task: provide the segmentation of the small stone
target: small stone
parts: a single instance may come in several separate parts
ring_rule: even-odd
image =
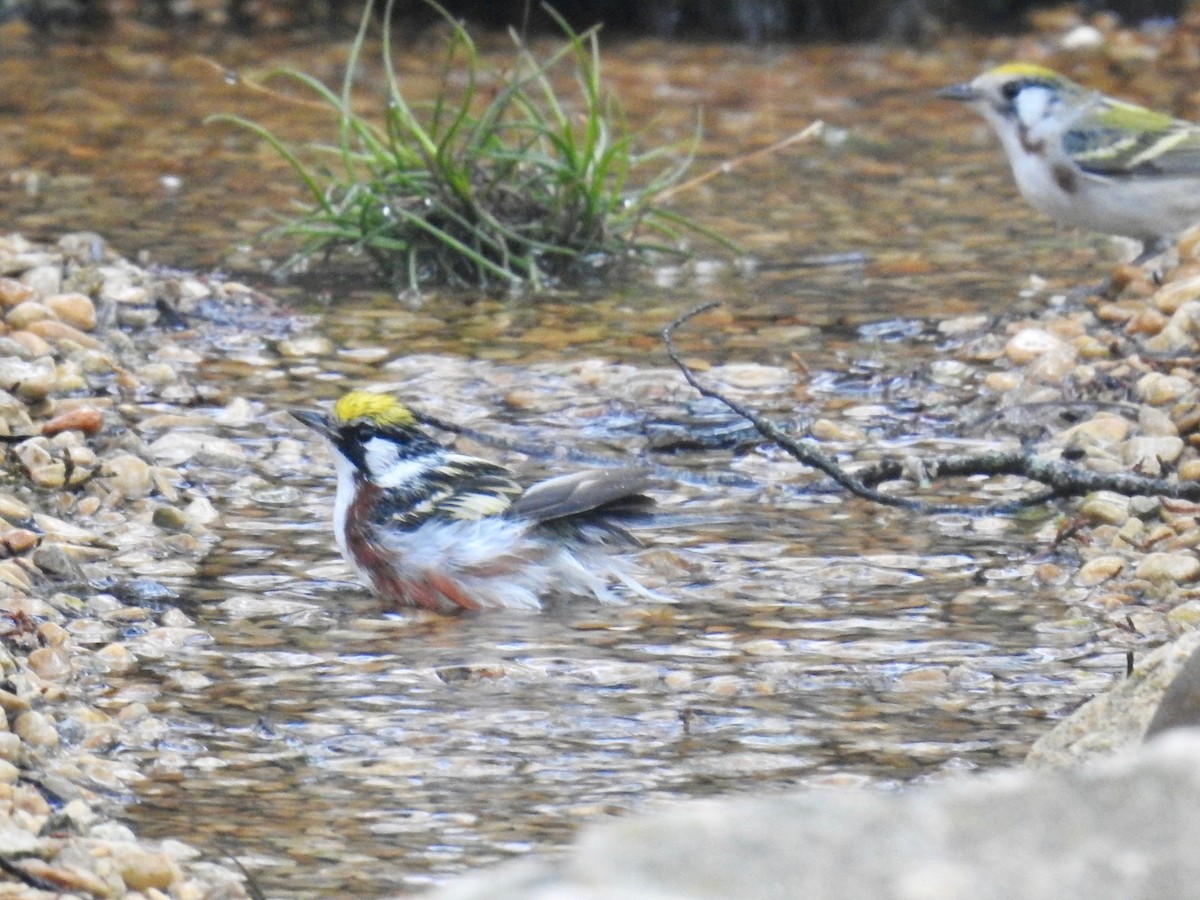
[[[1160,409],[1142,405],[1138,413],[1138,425],[1142,436],[1163,437],[1179,437],[1178,428],[1167,412]]]
[[[1028,363],[1025,374],[1027,380],[1043,384],[1059,385],[1076,369],[1077,361],[1074,352],[1070,347],[1065,346],[1041,354]]]
[[[114,854],[117,869],[128,888],[140,891],[144,891],[155,888],[165,890],[169,888],[179,875],[179,871],[173,860],[164,853],[153,853],[147,852],[136,846],[127,846]]]
[[[49,883],[74,894],[82,894],[98,897],[113,897],[114,893],[108,884],[96,874],[76,866],[54,865],[37,858],[26,858],[21,865],[25,873],[38,880]]]
[[[1190,459],[1180,464],[1177,472],[1178,476],[1181,480],[1200,480],[1200,459]]]
[[[12,762],[16,762],[20,760],[23,752],[23,745],[19,736],[13,733],[3,730],[0,734],[0,758]]]
[[[190,524],[206,526],[219,519],[219,514],[209,499],[205,497],[197,497],[189,503],[184,512]]]
[[[1168,622],[1178,628],[1193,630],[1200,624],[1200,601],[1192,600],[1180,604],[1172,608],[1167,615]]]
[[[62,681],[68,678],[72,672],[71,663],[67,653],[60,647],[42,647],[30,652],[28,659],[28,663],[31,669],[40,677],[49,681]]]
[[[1169,323],[1162,331],[1144,341],[1144,346],[1150,351],[1161,354],[1175,354],[1188,351],[1193,348],[1193,341],[1190,335],[1173,323]]]
[[[984,383],[988,389],[999,392],[1006,392],[1019,387],[1022,382],[1020,375],[1014,372],[991,372],[984,378]]]
[[[1076,584],[1088,587],[1097,585],[1119,574],[1126,565],[1124,558],[1116,556],[1101,556],[1089,560],[1081,566],[1075,578]]]
[[[816,440],[825,442],[829,441],[851,443],[862,443],[865,439],[865,433],[854,426],[834,422],[828,419],[822,418],[813,422],[809,430],[811,436]]]
[[[1028,327],[1018,332],[1007,342],[1004,353],[1013,362],[1021,365],[1026,364],[1049,352],[1062,350],[1064,346],[1063,341],[1045,329],[1033,327]]]
[[[54,622],[43,622],[38,627],[38,635],[43,644],[50,647],[63,647],[68,644],[70,637],[69,633],[60,625]]]
[[[94,329],[97,323],[95,307],[90,298],[80,293],[65,293],[46,297],[43,302],[46,308],[54,314],[60,321],[86,332]]]
[[[187,518],[182,511],[170,506],[160,506],[153,511],[152,521],[155,526],[170,531],[184,531],[188,524]]]
[[[93,407],[81,406],[66,411],[57,415],[42,426],[41,432],[43,436],[52,436],[67,431],[76,431],[84,434],[93,435],[99,432],[104,422],[103,414]]]
[[[1200,299],[1200,275],[1169,283],[1160,288],[1151,298],[1154,305],[1158,310],[1169,315],[1175,313],[1185,302]]]
[[[1156,372],[1150,372],[1140,378],[1136,385],[1136,392],[1143,401],[1155,405],[1161,405],[1173,402],[1195,391],[1195,387],[1191,381],[1180,376],[1168,375]]]
[[[44,543],[33,551],[31,558],[34,564],[44,572],[62,579],[74,581],[85,581],[83,571],[80,565],[63,544],[59,543]]]
[[[6,584],[28,592],[32,587],[32,582],[28,574],[12,560],[0,561],[0,584]]]
[[[1131,438],[1122,445],[1122,459],[1129,468],[1137,473],[1155,477],[1161,474],[1163,463],[1172,464],[1178,459],[1184,448],[1184,441],[1178,437],[1162,436],[1141,436]]]
[[[18,715],[13,725],[13,732],[21,738],[25,743],[35,747],[56,747],[59,742],[58,734],[51,719],[41,712],[34,710],[29,710]]]
[[[62,278],[62,270],[61,263],[46,265],[38,265],[27,270],[20,276],[20,281],[27,286],[35,293],[44,296],[61,292]]]
[[[1131,427],[1130,421],[1112,413],[1102,412],[1062,432],[1060,438],[1065,444],[1077,446],[1116,445],[1128,437]]]
[[[57,373],[53,359],[46,357],[30,361],[26,361],[14,358],[0,358],[0,388],[27,400],[42,400],[55,388]]]
[[[22,358],[31,359],[52,355],[54,351],[48,342],[39,336],[27,330],[23,330],[10,333],[9,339],[20,347]]]
[[[140,380],[147,384],[158,387],[175,383],[178,379],[178,374],[173,367],[165,363],[150,363],[136,368],[135,373]]]
[[[12,278],[5,277],[0,279],[0,306],[7,308],[12,308],[25,301],[32,300],[37,296],[35,291],[28,286]]]
[[[8,815],[0,826],[0,854],[7,859],[17,859],[45,852],[41,839],[35,834],[12,823]]]
[[[1168,322],[1167,318],[1163,313],[1151,308],[1140,308],[1126,323],[1124,330],[1127,335],[1154,335],[1160,332]]]
[[[48,539],[54,539],[64,543],[84,545],[98,543],[99,539],[94,532],[72,524],[53,516],[38,513],[32,517],[36,525]]]
[[[0,517],[8,521],[26,521],[32,516],[32,511],[29,506],[10,494],[0,492]]]
[[[149,445],[147,452],[159,465],[178,466],[194,458],[202,464],[220,467],[238,468],[245,464],[245,449],[234,441],[199,432],[175,431],[164,435]]]
[[[10,529],[0,533],[0,554],[7,557],[17,556],[32,550],[40,540],[40,536],[31,530],[25,529]]]
[[[0,784],[15,784],[18,780],[21,774],[20,769],[7,760],[0,759]]]
[[[1059,40],[1061,48],[1068,51],[1081,51],[1096,50],[1103,47],[1107,40],[1104,32],[1095,26],[1088,24],[1081,24],[1072,28],[1063,35]]]
[[[66,464],[60,460],[55,460],[47,464],[33,467],[28,470],[30,480],[40,487],[55,489],[63,487],[66,483],[67,477]]]
[[[5,322],[14,330],[20,330],[25,329],[34,322],[53,318],[53,313],[44,305],[34,300],[30,300],[13,307],[5,316]]]
[[[153,488],[153,483],[150,465],[139,457],[126,453],[113,457],[103,462],[99,471],[99,477],[110,487],[118,491],[126,498],[132,500],[140,499],[149,495]]]
[[[327,356],[333,353],[334,346],[331,340],[325,337],[317,335],[311,335],[281,340],[276,346],[276,351],[285,358],[302,358]]]
[[[1119,526],[1126,522],[1130,515],[1130,497],[1108,491],[1099,491],[1087,496],[1080,508],[1080,515],[1089,520]]]
[[[100,648],[94,652],[93,657],[99,668],[103,671],[115,674],[124,674],[132,671],[138,667],[137,659],[123,644],[111,643]]]
[[[221,410],[216,415],[216,421],[227,427],[244,427],[254,422],[258,417],[253,404],[247,399],[243,397],[235,397]]]
[[[61,346],[68,343],[83,348],[95,350],[100,349],[102,345],[96,338],[64,322],[49,319],[32,322],[28,327],[29,331],[45,339],[55,345]]]
[[[1136,576],[1153,582],[1169,581],[1179,583],[1190,582],[1200,576],[1200,559],[1189,553],[1176,553],[1157,552],[1148,554],[1137,564]]]
[[[785,386],[794,382],[794,375],[790,370],[779,366],[771,366],[753,363],[731,363],[717,367],[713,375],[730,387],[748,390]]]

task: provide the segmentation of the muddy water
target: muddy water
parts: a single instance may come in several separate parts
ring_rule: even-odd
[[[724,309],[680,335],[688,357],[718,366],[705,373],[784,422],[821,415],[862,429],[885,449],[946,447],[960,418],[982,414],[979,373],[958,363],[956,338],[936,323],[954,315],[1032,312],[1096,267],[1104,244],[1030,219],[1015,197],[991,140],[962,110],[935,108],[927,92],[1013,47],[961,45],[923,56],[874,48],[732,49],[633,43],[611,49],[608,74],[632,114],[668,134],[686,134],[698,105],[706,111],[702,167],[788,135],[820,116],[833,126],[825,140],[740,169],[680,198],[681,209],[740,240],[758,262],[746,268],[709,256],[609,289],[530,300],[441,293],[414,308],[359,283],[309,284],[284,291],[298,318],[273,317],[245,333],[214,323],[191,377],[213,388],[213,428],[246,448],[244,468],[188,470],[221,509],[221,545],[198,578],[159,574],[214,637],[209,645],[146,651],[144,670],[110,689],[148,701],[174,725],[164,739],[119,750],[146,773],[123,813],[140,834],[185,837],[214,854],[236,854],[271,897],[382,896],[417,889],[455,872],[565,843],[580,824],[675,798],[830,781],[893,784],[1013,761],[1056,719],[1119,675],[1125,660],[1109,624],[1076,617],[1050,519],[918,518],[829,494],[798,495],[787,488],[810,477],[776,451],[750,448],[655,457],[683,473],[736,472],[751,486],[664,485],[659,503],[679,520],[645,534],[647,580],[664,602],[456,619],[383,615],[336,558],[327,523],[332,487],[327,457],[282,410],[368,381],[398,388],[417,406],[536,447],[563,444],[614,458],[645,451],[659,422],[677,420],[695,396],[667,365],[656,331],[695,302],[722,300]],[[35,46],[12,30],[0,33],[3,83],[24,85],[0,110],[0,168],[17,173],[0,187],[7,227],[39,234],[93,227],[123,251],[163,265],[265,270],[269,261],[234,247],[294,195],[276,162],[243,136],[201,124],[214,111],[250,113],[302,131],[318,117],[290,108],[282,114],[209,64],[240,70],[283,59],[333,79],[340,53],[316,44],[210,42],[195,56],[152,34],[130,36],[134,48]],[[534,476],[563,466],[472,445]],[[430,57],[422,41],[404,58],[415,79]],[[164,358],[183,359],[163,334]],[[828,266],[827,254],[858,255]]]

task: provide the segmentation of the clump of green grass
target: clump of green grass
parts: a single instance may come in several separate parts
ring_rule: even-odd
[[[433,3],[450,26],[437,95],[426,103],[409,102],[395,69],[389,32],[394,0],[388,0],[382,19],[381,49],[386,91],[377,120],[354,113],[351,101],[371,19],[369,3],[354,41],[339,92],[293,68],[271,72],[309,90],[335,115],[336,141],[295,147],[256,122],[241,117],[219,116],[261,136],[292,166],[312,199],[310,207],[272,232],[300,237],[303,245],[285,267],[344,248],[367,255],[392,285],[416,290],[425,283],[543,287],[563,277],[651,251],[682,252],[683,238],[701,236],[727,243],[698,224],[657,203],[680,182],[692,163],[691,147],[670,146],[639,152],[616,98],[603,89],[596,29],[577,33],[559,18],[566,41],[556,50],[540,60],[514,31],[515,59],[505,72],[484,73],[476,47],[465,28]],[[573,88],[563,97],[551,82],[562,67],[569,67]]]

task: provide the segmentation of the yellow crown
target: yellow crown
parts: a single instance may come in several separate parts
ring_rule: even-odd
[[[995,67],[988,71],[986,75],[1010,78],[1028,78],[1045,79],[1051,81],[1065,81],[1064,76],[1046,67],[1034,64],[1022,62],[1010,62]]]
[[[410,410],[390,395],[367,391],[353,391],[341,397],[336,403],[333,410],[335,420],[342,423],[361,418],[369,420],[379,426],[410,426],[415,424],[415,418]]]

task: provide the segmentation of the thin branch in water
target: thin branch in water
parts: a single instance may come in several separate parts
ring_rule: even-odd
[[[716,177],[730,173],[747,163],[778,152],[792,145],[809,139],[820,134],[824,127],[824,123],[818,120],[811,123],[803,129],[785,138],[770,145],[727,160],[697,176],[661,192],[656,199],[660,201],[665,200],[674,195],[691,189]]]
[[[720,303],[710,302],[686,311],[663,330],[662,337],[672,362],[678,367],[687,382],[702,395],[717,400],[752,425],[762,436],[801,463],[821,471],[852,494],[880,504],[928,514],[952,512],[980,515],[1007,514],[1054,500],[1081,496],[1098,491],[1109,491],[1128,496],[1156,496],[1200,502],[1200,482],[1179,482],[1127,473],[1097,473],[1072,463],[1043,458],[1024,450],[994,452],[975,455],[959,454],[922,462],[929,478],[1014,475],[1045,485],[1044,490],[1020,499],[987,505],[932,504],[882,493],[873,487],[881,482],[911,477],[912,464],[907,460],[885,459],[851,476],[809,439],[797,439],[784,432],[779,426],[738,402],[703,384],[680,356],[674,343],[674,332],[685,323]]]
[[[917,501],[885,494],[867,486],[849,474],[815,446],[814,442],[805,439],[797,440],[784,433],[777,425],[748,408],[700,382],[694,372],[680,356],[674,342],[674,331],[698,315],[720,305],[716,300],[696,307],[684,313],[663,329],[662,335],[668,355],[690,385],[703,396],[719,401],[734,413],[748,422],[765,438],[787,452],[800,463],[819,470],[855,495],[885,505],[915,510],[925,510],[925,505]]]

